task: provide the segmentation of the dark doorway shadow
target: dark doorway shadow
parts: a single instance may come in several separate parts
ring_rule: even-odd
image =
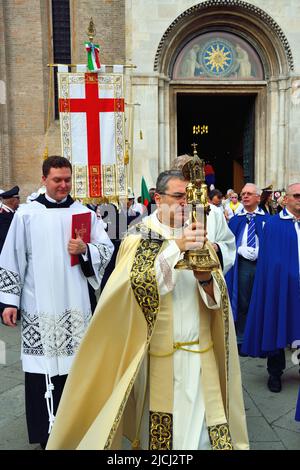
[[[179,93],[177,97],[177,135],[178,155],[186,153],[192,154],[191,144],[195,141],[198,145],[197,150],[200,157],[209,162],[214,168],[216,180],[215,187],[224,192],[229,188],[233,188],[239,192],[246,181],[254,182],[254,131],[255,127],[254,114],[256,95],[193,94]],[[208,134],[201,126],[208,125]],[[200,132],[194,134],[193,129]]]

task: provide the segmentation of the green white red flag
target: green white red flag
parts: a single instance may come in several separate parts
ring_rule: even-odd
[[[142,177],[141,186],[141,203],[147,207],[150,203],[151,202],[151,198],[148,190],[147,185],[145,181],[144,177]]]
[[[99,45],[91,42],[85,42],[85,45],[88,56],[88,62],[87,66],[89,71],[99,71],[101,67],[100,61],[99,50]]]

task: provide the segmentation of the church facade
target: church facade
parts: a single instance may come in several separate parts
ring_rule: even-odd
[[[262,187],[272,184],[275,189],[285,188],[288,184],[300,180],[300,27],[300,6],[298,0],[208,0],[195,2],[190,0],[122,0],[76,1],[20,0],[13,2],[2,0],[0,6],[0,187],[4,189],[16,183],[22,188],[23,197],[38,188],[40,181],[40,169],[46,144],[50,154],[60,153],[60,131],[55,109],[54,80],[49,80],[49,64],[65,51],[68,64],[84,63],[86,59],[83,45],[89,20],[92,15],[97,31],[95,42],[99,43],[102,63],[135,65],[125,69],[126,137],[129,155],[128,182],[139,196],[141,177],[145,177],[148,187],[154,186],[158,173],[169,168],[173,158],[182,153],[192,153],[191,144],[196,143],[198,154],[215,168],[216,186],[224,191],[231,186],[239,192],[245,181],[253,181]],[[56,8],[57,4],[64,5],[64,12]]]

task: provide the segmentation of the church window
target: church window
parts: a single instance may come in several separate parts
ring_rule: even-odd
[[[53,39],[53,57],[54,63],[67,64],[71,64],[71,48],[70,25],[70,9],[69,0],[52,0],[52,17]],[[55,105],[55,119],[59,119],[58,98],[57,68],[54,68],[54,83]]]

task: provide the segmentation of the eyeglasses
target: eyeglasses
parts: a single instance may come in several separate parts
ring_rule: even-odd
[[[241,194],[242,198],[244,196],[258,196],[258,194],[257,193],[243,192]]]
[[[296,194],[288,194],[288,196],[290,196],[294,198],[295,199],[300,199],[300,194],[298,193],[294,193]]]
[[[186,200],[186,193],[176,193],[172,194],[164,192],[161,192],[158,194],[170,196],[171,197],[178,201],[183,200],[183,199]]]

